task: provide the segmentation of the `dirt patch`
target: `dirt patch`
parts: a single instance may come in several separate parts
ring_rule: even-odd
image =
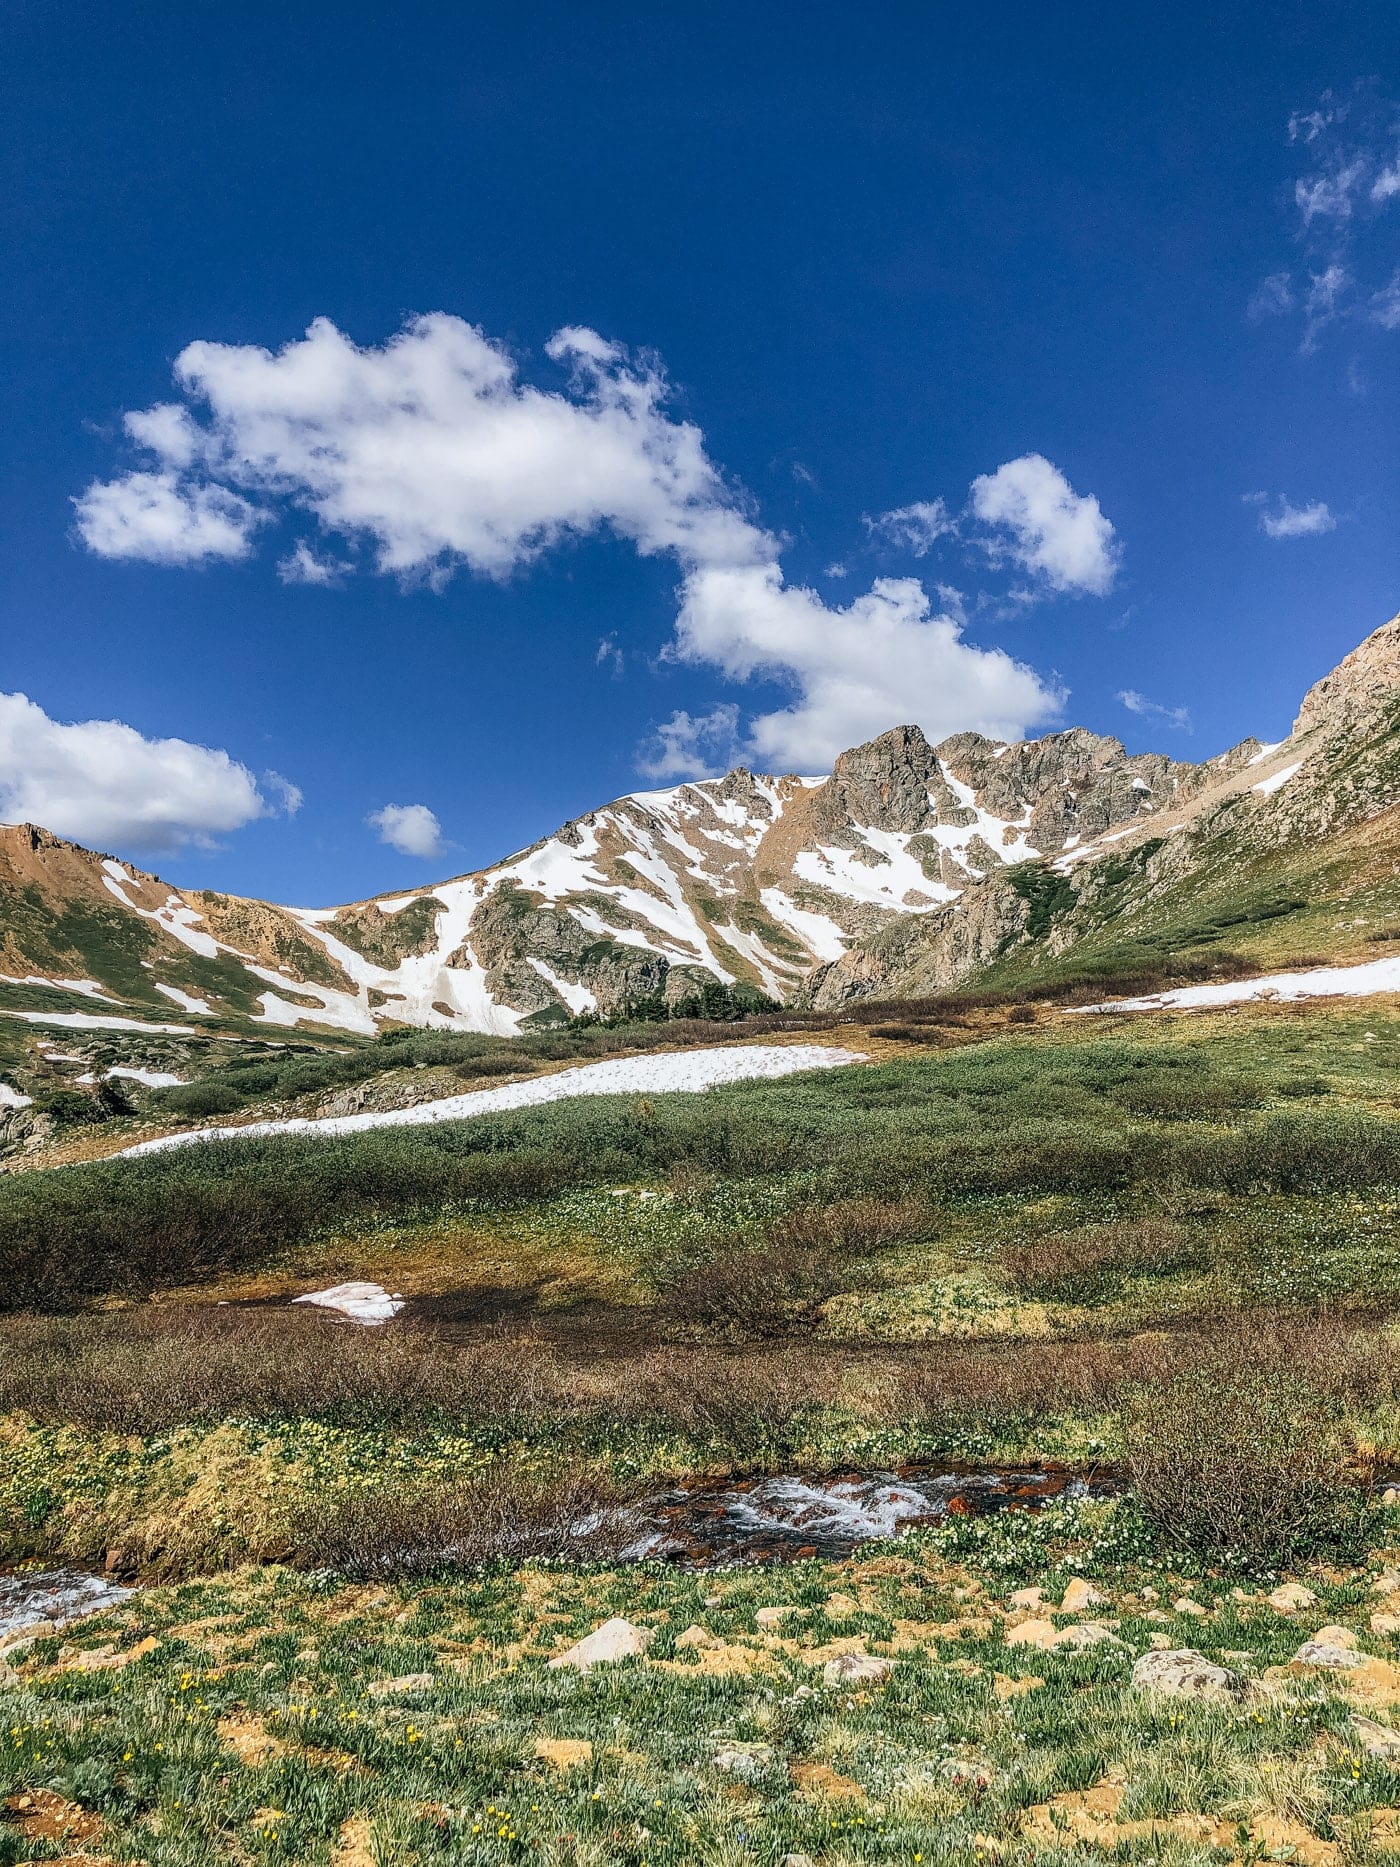
[[[45,1788],[12,1795],[4,1805],[8,1820],[26,1840],[86,1842],[102,1834],[103,1824],[101,1817]]]

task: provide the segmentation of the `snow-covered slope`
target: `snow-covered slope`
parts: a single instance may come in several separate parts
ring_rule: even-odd
[[[96,855],[29,826],[0,830],[0,1014],[34,1021],[169,1020],[175,1011],[189,1028],[371,1034],[387,1022],[501,1034],[590,1012],[611,1014],[648,1000],[670,1009],[714,989],[831,1004],[872,991],[941,989],[1041,930],[1056,903],[1099,900],[1117,913],[1129,855],[1146,888],[1175,858],[1152,853],[1165,842],[1186,850],[1195,825],[1228,805],[1232,820],[1288,821],[1293,799],[1313,795],[1320,750],[1364,729],[1400,682],[1400,619],[1377,632],[1309,695],[1291,739],[1268,747],[1253,739],[1203,764],[1126,753],[1119,741],[1075,728],[1011,746],[964,733],[931,747],[917,727],[898,727],[840,756],[829,777],[768,776],[745,771],[620,798],[491,867],[417,891],[336,907],[290,908],[172,887],[127,863]]]

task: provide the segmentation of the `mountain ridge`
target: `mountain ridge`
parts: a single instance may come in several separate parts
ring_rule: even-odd
[[[664,1012],[718,984],[740,997],[831,1007],[860,996],[939,991],[997,969],[1042,970],[1101,933],[1105,914],[1122,929],[1209,861],[1212,843],[1233,835],[1246,867],[1267,843],[1320,841],[1395,802],[1377,767],[1350,797],[1327,748],[1353,753],[1394,733],[1387,711],[1400,694],[1400,616],[1377,630],[1307,692],[1289,738],[1272,746],[1251,738],[1204,762],[1126,751],[1120,740],[1076,726],[1011,744],[964,732],[931,745],[917,725],[900,725],[840,755],[826,777],[733,772],[614,799],[497,863],[414,890],[397,890],[331,908],[300,908],[170,885],[149,872],[25,824],[0,829],[0,1010],[37,1022],[40,1013],[194,1020],[195,1027],[367,1035],[394,1023],[505,1034],[583,1015],[615,1016],[643,1004]]]

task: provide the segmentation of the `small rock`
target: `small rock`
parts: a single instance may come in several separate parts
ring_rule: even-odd
[[[1366,1716],[1355,1714],[1352,1721],[1355,1734],[1362,1747],[1370,1756],[1387,1761],[1400,1760],[1400,1733]]]
[[[859,1604],[850,1596],[835,1592],[827,1600],[824,1607],[824,1612],[828,1619],[845,1619],[860,1613]]]
[[[1400,1615],[1387,1612],[1377,1612],[1370,1617],[1369,1624],[1372,1632],[1381,1636],[1392,1636],[1400,1634]]]
[[[1059,1630],[1053,1622],[1045,1619],[1029,1619],[1006,1629],[1003,1640],[1007,1646],[1028,1646],[1047,1649],[1054,1646],[1058,1640]]]
[[[1386,1596],[1400,1592],[1400,1571],[1390,1570],[1379,1576],[1373,1584],[1373,1592],[1379,1595]]]
[[[1158,1624],[1169,1623],[1173,1617],[1164,1610],[1154,1608],[1148,1611],[1144,1618],[1149,1621]]]
[[[1280,1613],[1290,1614],[1315,1605],[1318,1598],[1313,1591],[1297,1583],[1289,1583],[1276,1588],[1267,1598],[1270,1604]]]
[[[991,1786],[995,1772],[993,1765],[985,1759],[976,1758],[970,1759],[949,1758],[940,1765],[939,1772],[943,1779],[951,1784],[983,1790]]]
[[[1109,1598],[1095,1588],[1082,1578],[1073,1578],[1065,1589],[1061,1604],[1061,1612],[1076,1613],[1091,1605],[1107,1605]]]
[[[723,1773],[751,1781],[772,1764],[774,1754],[771,1746],[759,1743],[749,1744],[732,1743],[721,1747],[715,1754],[714,1767]]]
[[[1237,1585],[1230,1590],[1230,1598],[1237,1602],[1250,1602],[1253,1598],[1250,1592]]]
[[[1383,1491],[1380,1500],[1383,1507],[1388,1508],[1394,1508],[1400,1505],[1400,1490],[1391,1485]]]
[[[1153,1650],[1140,1657],[1132,1669],[1131,1682],[1135,1687],[1167,1695],[1204,1699],[1219,1699],[1230,1695],[1237,1684],[1228,1670],[1208,1662],[1198,1651],[1187,1648]]]
[[[1359,1649],[1359,1641],[1355,1632],[1350,1628],[1335,1624],[1324,1627],[1310,1638],[1318,1644],[1354,1649]]]
[[[677,1638],[675,1643],[676,1649],[698,1649],[710,1647],[720,1644],[712,1634],[699,1624],[691,1624]]]
[[[1294,1656],[1292,1664],[1327,1670],[1348,1670],[1365,1665],[1365,1657],[1352,1645],[1344,1645],[1332,1640],[1316,1638],[1304,1643]],[[1328,1629],[1328,1634],[1346,1630]]]
[[[1035,1610],[1041,1608],[1044,1603],[1043,1589],[1036,1587],[1027,1587],[1014,1592],[1009,1599],[1009,1606],[1013,1609]]]
[[[1041,1649],[1060,1647],[1086,1647],[1107,1642],[1121,1644],[1111,1629],[1099,1623],[1087,1622],[1058,1627],[1048,1620],[1037,1619],[1026,1621],[1008,1628],[1003,1636],[1007,1646],[1023,1645]]]
[[[764,1606],[757,1610],[754,1617],[755,1625],[760,1628],[766,1628],[778,1625],[786,1618],[803,1611],[795,1605]]]
[[[816,1864],[809,1855],[801,1853],[790,1853],[781,1857],[777,1867],[816,1867]]]
[[[371,1682],[368,1687],[369,1694],[379,1697],[429,1690],[435,1684],[434,1676],[426,1671],[385,1680]]]
[[[1173,1603],[1174,1611],[1179,1615],[1201,1618],[1208,1617],[1210,1610],[1202,1604],[1189,1597],[1181,1597]]]
[[[881,1682],[893,1672],[895,1663],[891,1660],[863,1653],[848,1653],[836,1657],[827,1662],[823,1669],[823,1681],[829,1686],[848,1684],[872,1684]]]
[[[1166,1651],[1171,1649],[1172,1643],[1171,1636],[1161,1633],[1154,1633],[1149,1636],[1149,1644],[1151,1648],[1160,1651]]]
[[[633,1625],[621,1616],[610,1619],[565,1652],[547,1662],[550,1669],[569,1667],[586,1672],[594,1665],[614,1662],[643,1654],[654,1638],[655,1629]]]
[[[1104,1644],[1123,1645],[1112,1629],[1100,1623],[1092,1622],[1082,1622],[1059,1629],[1056,1645],[1081,1648]]]
[[[1150,1585],[1145,1585],[1141,1591],[1143,1599],[1150,1601],[1154,1601],[1158,1599],[1159,1591],[1154,1587]]]

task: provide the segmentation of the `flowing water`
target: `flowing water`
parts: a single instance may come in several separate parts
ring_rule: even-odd
[[[1059,1499],[1111,1496],[1116,1487],[1110,1478],[1059,1471],[954,1471],[943,1465],[853,1472],[825,1477],[783,1475],[745,1480],[711,1480],[683,1483],[643,1501],[635,1510],[644,1528],[625,1553],[629,1559],[658,1558],[693,1567],[847,1557],[869,1541],[896,1537],[906,1530],[936,1524],[951,1515],[983,1515],[1010,1509],[1036,1509]]]

